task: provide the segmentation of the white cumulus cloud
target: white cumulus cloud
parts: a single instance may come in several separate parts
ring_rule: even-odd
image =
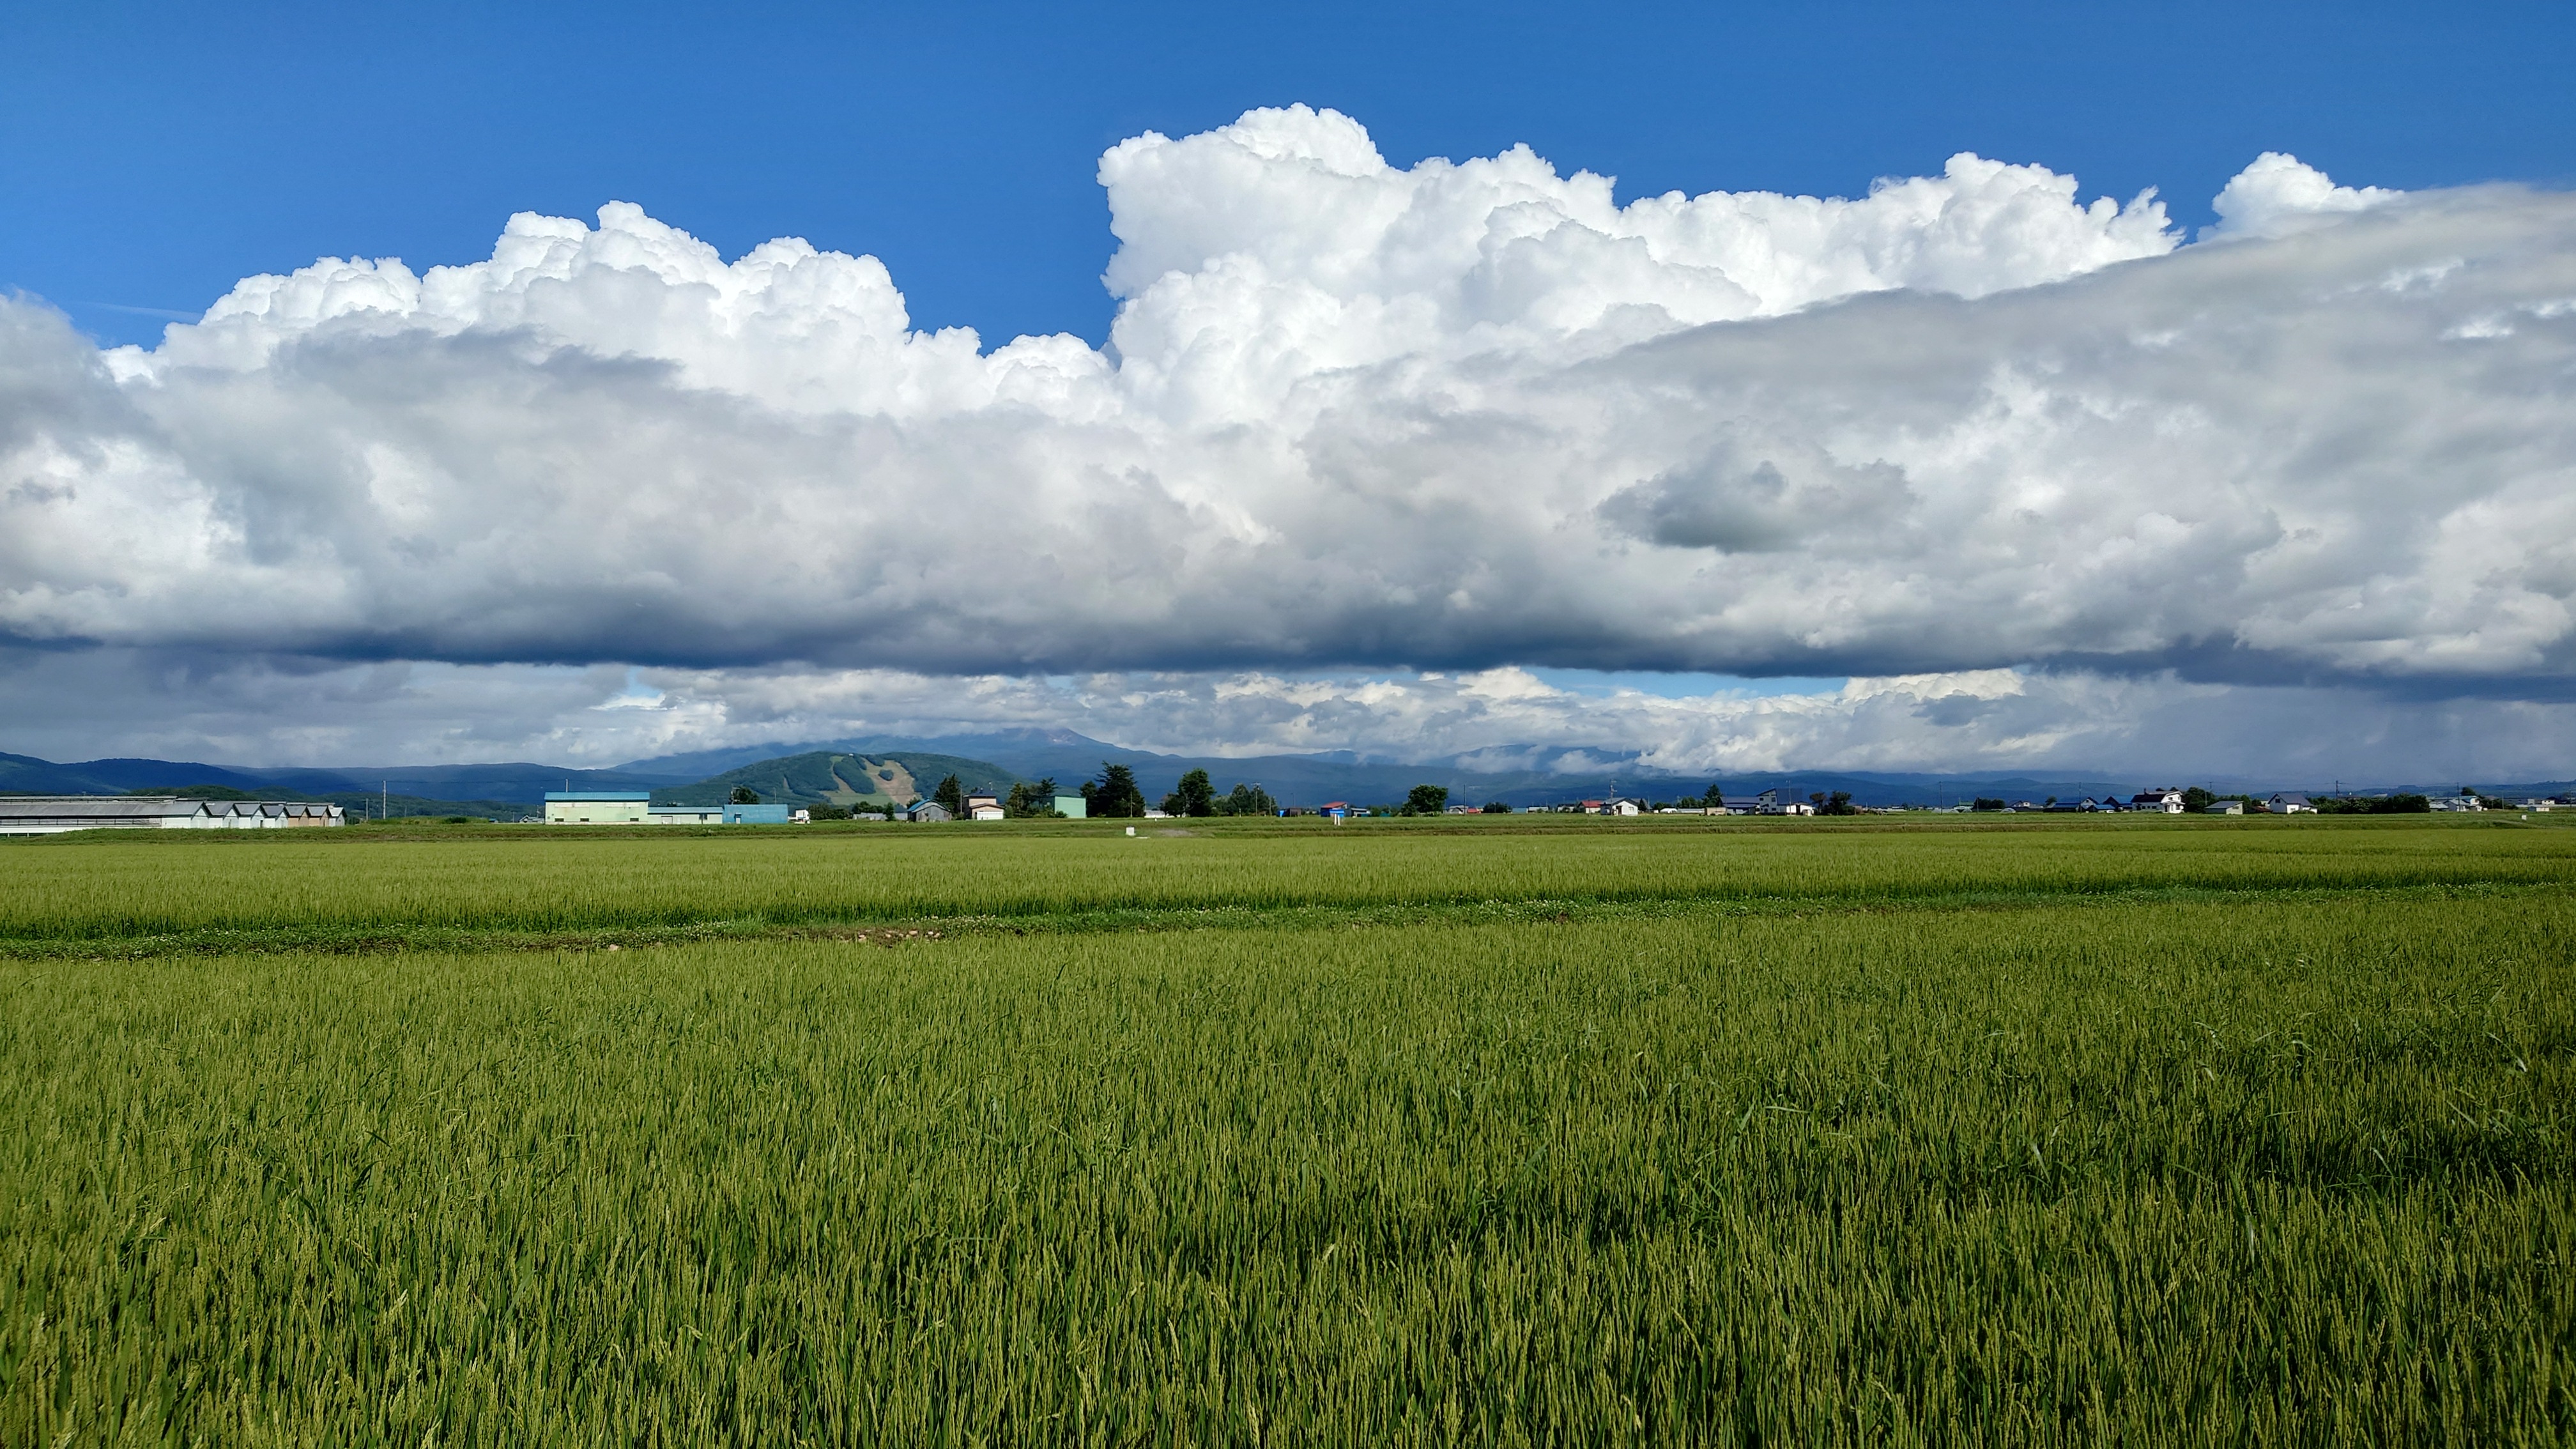
[[[2264,152],[2229,182],[2212,202],[2221,222],[2209,231],[2216,236],[2280,236],[2303,230],[2343,214],[2358,212],[2400,197],[2404,193],[2375,187],[2356,188],[2336,185],[2328,176],[2285,152]]]
[[[1109,342],[916,330],[884,266],[782,239],[733,260],[630,205],[603,206],[596,223],[514,216],[487,261],[438,268],[353,258],[246,281],[155,349],[98,350],[37,301],[0,300],[0,636],[31,644],[323,659],[989,674],[1558,666],[1890,677],[2002,670],[2547,693],[2576,665],[2576,199],[2510,187],[2406,195],[2349,186],[2267,153],[2221,194],[2224,243],[2187,245],[2153,197],[2084,200],[2074,178],[1968,155],[1849,200],[1722,192],[1616,201],[1610,181],[1530,154],[1390,166],[1353,119],[1296,106],[1178,140],[1148,134],[1112,148],[1099,167],[1119,245],[1104,279],[1121,301]]]

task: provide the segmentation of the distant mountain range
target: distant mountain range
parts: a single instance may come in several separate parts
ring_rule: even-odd
[[[1576,771],[1475,769],[1454,761],[1404,764],[1342,752],[1236,758],[1166,754],[1123,748],[1067,730],[1026,728],[942,736],[881,736],[769,744],[666,755],[593,771],[526,763],[346,768],[258,768],[144,759],[107,759],[65,764],[0,753],[0,793],[112,794],[203,785],[344,803],[381,802],[390,791],[397,815],[484,814],[503,819],[534,812],[547,790],[648,790],[665,803],[712,803],[745,784],[772,802],[850,804],[863,799],[924,797],[950,772],[970,791],[1004,792],[1012,783],[1052,777],[1066,794],[1111,762],[1130,766],[1149,800],[1159,800],[1191,768],[1207,769],[1220,795],[1239,782],[1259,785],[1285,805],[1395,803],[1417,783],[1445,786],[1456,803],[1499,801],[1521,808],[1623,793],[1660,799],[1699,794],[1714,782],[1733,800],[1775,788],[1800,799],[1812,792],[1848,791],[1862,805],[1953,805],[1979,795],[2036,800],[2133,793],[2149,786],[2196,783],[2261,792],[2277,788],[2316,790],[2324,782],[2056,777],[2025,774],[1924,774],[1818,771],[1688,776],[1632,765]],[[2576,787],[2575,781],[2475,783],[2492,794],[2547,794]],[[2410,782],[2365,788],[2455,791],[2461,782]]]
[[[507,764],[346,769],[225,767],[205,763],[123,758],[60,764],[14,754],[0,754],[0,794],[117,794],[218,785],[263,798],[329,800],[357,813],[387,810],[396,817],[474,815],[509,820],[533,812],[546,789],[645,789],[695,779],[607,770],[582,771],[530,764]]]
[[[735,787],[749,787],[766,802],[808,806],[823,804],[846,807],[867,803],[900,805],[931,796],[945,777],[955,775],[966,794],[1005,794],[1018,779],[1010,771],[986,761],[946,754],[915,751],[886,751],[863,754],[812,751],[745,764],[686,786],[654,789],[655,804],[707,805],[725,802]]]
[[[1239,782],[1259,784],[1285,805],[1312,805],[1335,799],[1359,803],[1399,802],[1415,784],[1445,785],[1460,804],[1499,800],[1518,808],[1624,793],[1665,799],[1700,794],[1713,782],[1730,798],[1747,798],[1774,787],[1796,797],[1843,789],[1864,805],[1955,805],[1981,795],[2017,800],[2132,794],[2150,787],[2196,783],[2233,790],[2318,789],[2326,782],[2040,775],[2025,773],[1923,773],[1799,771],[1723,775],[1717,779],[1634,766],[1583,771],[1473,769],[1456,761],[1409,763],[1371,759],[1351,752],[1243,757],[1174,755],[1124,748],[1062,729],[1015,728],[944,736],[879,736],[756,745],[647,758],[617,767],[638,774],[711,775],[809,753],[866,755],[926,751],[985,762],[1024,781],[1052,777],[1068,793],[1108,762],[1130,766],[1149,800],[1158,800],[1191,768],[1207,769],[1220,795]],[[2492,792],[2546,794],[2571,787],[2564,781],[2482,786]],[[2366,788],[2456,791],[2460,783],[2378,785]]]
[[[1313,805],[1336,799],[1369,804],[1401,801],[1415,784],[1445,785],[1459,801],[1502,800],[1518,808],[1625,791],[1697,795],[1708,781],[1643,770],[1574,775],[1534,770],[1503,772],[1473,770],[1452,762],[1424,764],[1371,760],[1346,751],[1319,754],[1230,757],[1172,755],[1121,747],[1061,729],[1012,729],[946,736],[878,736],[693,752],[630,762],[619,769],[635,772],[737,771],[774,765],[780,755],[839,754],[869,756],[926,751],[988,764],[1007,783],[1053,778],[1066,794],[1113,762],[1131,767],[1148,799],[1157,801],[1191,769],[1207,769],[1220,795],[1237,783],[1258,784],[1285,805]],[[1801,788],[1835,790],[1843,785],[1817,782]],[[938,776],[919,782],[925,795]]]

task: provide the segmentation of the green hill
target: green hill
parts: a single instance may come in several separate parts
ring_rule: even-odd
[[[870,755],[817,751],[751,763],[689,785],[656,789],[651,798],[659,804],[704,805],[724,802],[736,786],[748,786],[765,802],[807,806],[825,804],[846,807],[863,803],[900,804],[928,796],[945,776],[954,773],[967,793],[1005,794],[1020,777],[990,762],[949,755],[909,751]]]

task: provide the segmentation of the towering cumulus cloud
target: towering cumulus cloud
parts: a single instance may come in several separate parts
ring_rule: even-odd
[[[933,672],[1549,665],[1871,676],[2032,666],[2509,692],[2576,667],[2576,198],[2509,187],[2407,195],[2349,187],[2271,153],[2227,186],[2210,236],[2189,246],[2155,199],[2082,201],[2073,178],[1969,155],[1849,201],[1731,192],[1615,201],[1610,181],[1530,154],[1392,168],[1352,119],[1296,107],[1176,141],[1150,134],[1112,148],[1100,164],[1119,245],[1104,278],[1121,303],[1109,342],[916,331],[882,264],[776,240],[734,261],[623,203],[581,222],[514,216],[488,261],[448,268],[349,259],[247,280],[156,349],[98,351],[36,301],[0,301],[0,631],[24,642],[451,662],[627,662],[708,668],[859,664]]]

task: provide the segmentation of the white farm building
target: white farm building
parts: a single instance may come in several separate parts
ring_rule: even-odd
[[[711,825],[803,823],[786,804],[653,805],[648,791],[562,791],[544,793],[545,822],[549,824],[668,824]]]
[[[321,802],[284,802],[245,800],[199,800],[168,797],[65,796],[0,797],[0,835],[46,834],[100,828],[219,829],[255,829],[335,827],[346,823],[342,806]]]

